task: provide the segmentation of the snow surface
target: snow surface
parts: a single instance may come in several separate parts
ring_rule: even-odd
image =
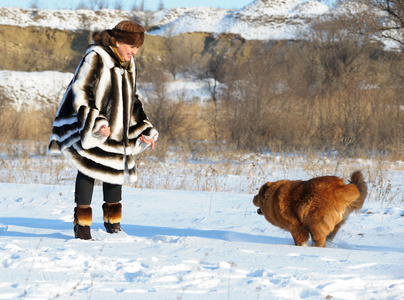
[[[332,243],[327,244],[325,248],[294,246],[290,234],[269,224],[257,213],[252,201],[253,194],[154,190],[124,187],[122,233],[111,235],[104,231],[102,217],[102,187],[96,186],[93,205],[92,241],[75,240],[73,234],[74,184],[60,185],[10,184],[0,183],[1,194],[0,200],[0,299],[232,299],[402,299],[404,292],[404,197],[393,203],[383,203],[371,194],[360,213],[351,215]],[[403,171],[393,183],[402,185]]]
[[[186,164],[172,149],[165,161],[143,158],[139,164],[140,180],[135,186],[123,186],[123,232],[111,235],[104,232],[102,216],[102,188],[96,185],[92,204],[93,210],[92,241],[75,240],[73,235],[74,183],[75,170],[55,156],[30,155],[21,162],[6,150],[0,157],[0,162],[4,167],[0,172],[0,299],[236,299],[403,299],[404,289],[404,163],[365,159],[337,161],[329,157],[287,157],[274,154],[252,155],[246,154],[232,160],[233,168],[220,158],[188,159]],[[369,188],[369,194],[360,213],[352,213],[333,241],[324,248],[294,246],[291,234],[273,226],[257,213],[252,201],[254,195],[264,182],[282,179],[306,179],[323,174],[327,170],[339,170],[337,175],[347,179],[352,169],[362,169]],[[65,166],[58,176],[51,175],[54,169],[61,169],[61,165]],[[28,144],[21,143],[18,149],[26,148],[29,154]],[[40,182],[57,182],[53,184],[44,184]],[[175,181],[182,181],[178,187]]]

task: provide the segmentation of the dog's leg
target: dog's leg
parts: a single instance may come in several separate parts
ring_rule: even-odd
[[[300,226],[293,226],[290,230],[296,246],[307,246],[309,238],[309,232],[302,227],[302,225],[298,225]]]
[[[345,222],[345,220],[342,221],[336,225],[333,231],[327,236],[327,240],[332,241],[338,232],[341,227]]]
[[[314,246],[320,247],[324,247],[325,246],[326,238],[327,235],[320,229],[319,231],[318,228],[311,229],[311,234]]]
[[[326,238],[324,237],[319,237],[315,238],[313,237],[314,246],[319,247],[325,247]]]

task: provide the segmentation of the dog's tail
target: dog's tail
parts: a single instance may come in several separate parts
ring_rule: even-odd
[[[352,208],[357,211],[360,210],[363,204],[368,192],[366,183],[364,180],[363,174],[359,171],[354,171],[351,175],[350,183],[356,185],[360,193],[360,195],[352,204]]]

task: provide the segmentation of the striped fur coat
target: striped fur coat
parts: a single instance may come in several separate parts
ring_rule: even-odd
[[[55,118],[49,148],[49,154],[63,153],[78,170],[88,176],[108,183],[121,184],[125,183],[125,172],[129,175],[129,182],[135,182],[137,179],[134,155],[138,154],[147,148],[150,144],[142,143],[139,138],[142,134],[147,138],[153,137],[157,140],[157,132],[149,121],[144,111],[143,106],[136,93],[136,70],[133,58],[124,66],[120,64],[111,48],[93,44],[89,47],[65,93]],[[111,133],[109,137],[103,137],[98,130],[104,125],[110,126]]]

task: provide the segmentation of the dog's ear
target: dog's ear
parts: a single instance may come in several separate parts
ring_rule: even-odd
[[[270,188],[272,184],[271,182],[268,182],[261,187],[261,191],[260,192],[262,191],[262,195],[264,195],[266,191]]]
[[[265,197],[265,194],[268,189],[271,185],[271,182],[268,182],[266,183],[261,187],[258,195],[260,196],[257,198],[262,199]]]
[[[262,201],[265,197],[266,192],[271,185],[271,183],[269,182],[265,183],[267,184],[262,185],[257,195],[255,197],[254,195],[253,201],[254,205],[258,207],[261,207],[262,203]]]

